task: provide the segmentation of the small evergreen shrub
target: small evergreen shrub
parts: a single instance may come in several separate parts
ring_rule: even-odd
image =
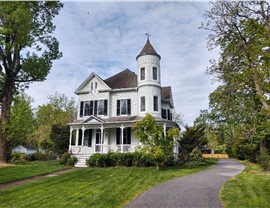
[[[78,158],[73,156],[72,156],[68,158],[67,161],[67,165],[69,165],[73,166],[78,162]]]
[[[262,150],[257,158],[257,161],[258,163],[264,171],[270,171],[270,156],[267,150],[265,149],[263,150]]]
[[[204,158],[202,156],[201,150],[200,150],[198,146],[194,148],[190,154],[191,160],[194,162],[203,162],[204,160]]]
[[[107,159],[108,161],[108,159],[107,154],[96,153],[91,156],[86,161],[87,166],[94,167],[105,167],[106,165],[106,160],[107,162],[108,163]]]
[[[68,159],[70,158],[70,154],[67,152],[65,153],[60,157],[59,162],[60,165],[64,165],[67,164]]]
[[[17,152],[13,152],[12,154],[11,152],[10,158],[10,162],[16,164],[26,164],[28,163],[27,159],[27,155],[25,153]]]

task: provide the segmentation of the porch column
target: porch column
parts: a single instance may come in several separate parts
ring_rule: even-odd
[[[163,124],[164,138],[166,135],[166,123]]]
[[[100,127],[101,133],[101,153],[103,153],[104,137],[103,133],[104,131],[104,127],[102,126]]]
[[[72,137],[73,128],[70,126],[70,132],[69,145],[69,153],[71,151]]]
[[[84,146],[84,136],[85,130],[86,130],[84,126],[83,126],[81,130],[82,130],[82,141],[81,146]]]
[[[123,136],[124,132],[124,127],[122,124],[120,128],[121,128],[121,152],[123,152],[124,151],[123,146],[123,138],[124,134]]]
[[[79,134],[79,129],[77,127],[76,132],[76,139],[75,146],[78,146],[78,142]]]
[[[177,153],[177,147],[176,142],[176,138],[174,136],[173,140],[174,142],[174,146],[173,150],[176,155]]]

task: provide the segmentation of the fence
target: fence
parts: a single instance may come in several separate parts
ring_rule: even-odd
[[[205,158],[220,158],[224,159],[225,158],[229,158],[228,154],[202,154],[202,157]]]

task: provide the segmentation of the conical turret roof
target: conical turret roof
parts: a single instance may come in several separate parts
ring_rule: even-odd
[[[149,40],[149,38],[148,38],[146,43],[140,53],[136,58],[136,61],[140,56],[147,55],[154,55],[158,57],[160,60],[161,58],[161,57],[156,51],[153,47]]]

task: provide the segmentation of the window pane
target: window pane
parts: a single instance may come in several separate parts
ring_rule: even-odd
[[[154,106],[154,111],[158,111],[158,97],[156,96],[153,97],[154,104],[153,108]]]
[[[104,115],[104,109],[105,105],[104,104],[104,100],[99,100],[98,105],[98,114],[100,115]]]
[[[141,111],[145,111],[145,96],[142,96],[141,99]]]
[[[121,115],[123,115],[127,114],[127,100],[120,100],[120,107]]]
[[[86,101],[85,104],[85,110],[84,114],[85,116],[89,116],[90,114],[90,101]]]
[[[141,80],[145,80],[145,68],[143,68],[145,67],[141,68]]]
[[[157,68],[155,67],[153,67],[153,80],[157,80]]]

